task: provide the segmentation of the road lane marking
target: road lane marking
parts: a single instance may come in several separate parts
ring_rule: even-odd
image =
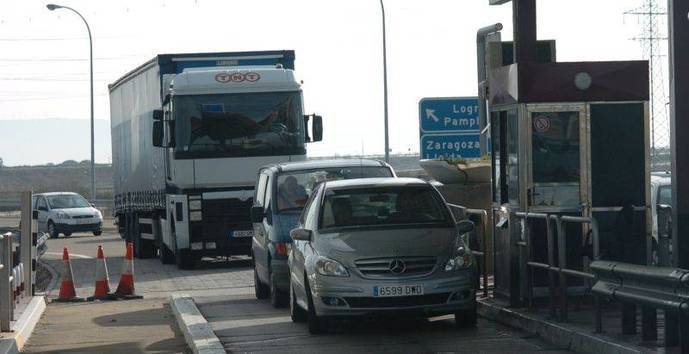
[[[78,254],[72,254],[74,253],[68,255],[72,258],[89,259],[93,259],[94,257]],[[47,252],[44,254],[58,256],[62,257],[63,253],[61,252]]]

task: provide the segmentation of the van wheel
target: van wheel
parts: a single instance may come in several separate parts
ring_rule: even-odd
[[[268,298],[270,295],[268,287],[260,281],[260,280],[256,269],[254,265],[254,285],[255,295],[257,299],[262,300]]]
[[[70,232],[65,232],[64,235],[66,237],[71,237],[72,235],[72,233]]]
[[[59,234],[56,229],[53,222],[51,221],[49,221],[47,227],[48,232],[51,238],[55,239],[59,237]]]
[[[271,273],[270,278],[270,288],[271,304],[274,308],[278,308],[285,307],[287,304],[288,296],[289,295],[278,289],[275,278],[275,274]]]

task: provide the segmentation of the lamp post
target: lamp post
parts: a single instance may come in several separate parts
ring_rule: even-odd
[[[384,91],[384,124],[385,146],[385,161],[389,163],[389,143],[388,120],[388,98],[387,75],[387,66],[386,43],[386,29],[385,12],[383,0],[379,0],[381,9],[382,21],[383,50],[383,57]]]
[[[91,201],[95,202],[96,197],[95,178],[95,166],[94,137],[94,94],[93,88],[94,84],[93,75],[93,54],[92,37],[89,25],[85,18],[80,13],[74,9],[69,7],[53,4],[49,4],[45,6],[52,11],[58,9],[66,9],[71,11],[78,15],[83,21],[88,32],[89,42],[89,52],[90,56],[89,60],[90,70],[90,128],[91,136],[90,140],[91,148]]]

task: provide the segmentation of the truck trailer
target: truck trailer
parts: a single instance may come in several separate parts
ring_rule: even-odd
[[[192,268],[203,256],[249,255],[253,231],[250,214],[254,193],[255,178],[259,167],[271,163],[305,160],[306,154],[305,144],[322,139],[322,119],[318,115],[304,115],[301,83],[294,78],[294,51],[275,51],[175,54],[160,54],[109,85],[114,183],[114,218],[123,239],[134,244],[134,255],[139,258],[159,257],[163,263],[175,263],[182,269]]]

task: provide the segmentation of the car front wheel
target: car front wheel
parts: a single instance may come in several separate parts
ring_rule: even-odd
[[[289,300],[290,316],[292,321],[296,323],[302,323],[307,321],[307,313],[304,309],[299,306],[297,302],[295,293],[292,284],[290,284],[290,295]]]
[[[59,237],[59,233],[57,231],[53,222],[51,221],[49,221],[47,226],[48,232],[51,238],[57,238]]]
[[[455,313],[455,318],[456,326],[460,328],[472,328],[476,327],[477,323],[477,314],[476,309],[475,307]]]
[[[324,318],[321,317],[316,314],[313,298],[311,293],[310,288],[307,283],[306,291],[308,304],[307,319],[308,329],[310,334],[322,334],[327,332],[328,328],[328,321]]]

